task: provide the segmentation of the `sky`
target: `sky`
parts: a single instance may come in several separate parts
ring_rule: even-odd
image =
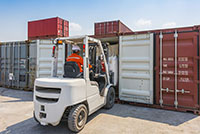
[[[200,0],[0,0],[0,41],[12,41],[27,40],[27,22],[29,21],[47,18],[56,17],[60,17],[69,21],[70,23],[70,36],[79,35],[94,34],[94,23],[98,22],[116,20],[120,20],[130,28],[134,31],[138,31],[154,29],[176,27],[180,27],[196,25],[200,24],[200,10],[199,6],[200,4]]]

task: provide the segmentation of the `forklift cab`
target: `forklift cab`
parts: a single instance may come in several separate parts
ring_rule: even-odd
[[[89,78],[91,86],[95,86],[99,88],[100,94],[101,95],[103,95],[103,89],[110,83],[109,78],[109,74],[107,60],[106,54],[105,56],[104,51],[104,50],[102,46],[106,44],[101,44],[100,41],[93,39],[92,41],[88,39],[90,38],[88,37],[86,37],[81,40],[80,38],[78,39],[72,39],[62,40],[58,39],[54,42],[58,45],[62,45],[64,42],[67,50],[66,59],[72,54],[72,49],[73,45],[78,45],[81,49],[79,55],[83,57],[83,63],[82,68],[83,72],[81,72],[79,67],[77,63],[73,61],[65,61],[64,68],[64,73],[63,77],[66,78],[78,78],[87,79]],[[106,67],[107,65],[107,71],[108,73],[106,73]],[[88,42],[83,42],[86,40],[88,40]]]

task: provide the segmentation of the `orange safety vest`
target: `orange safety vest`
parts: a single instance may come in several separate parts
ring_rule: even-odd
[[[82,68],[83,64],[83,58],[77,54],[76,53],[72,53],[66,60],[67,61],[72,61],[77,63],[80,69],[80,72],[83,72]]]
[[[77,54],[76,53],[72,53],[66,60],[67,61],[72,61],[77,63],[80,69],[80,72],[83,72],[82,68],[83,64],[83,58]],[[89,68],[93,68],[92,67],[89,63]]]

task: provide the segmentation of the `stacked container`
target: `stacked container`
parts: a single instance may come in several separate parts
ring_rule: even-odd
[[[69,22],[65,20],[58,17],[54,18],[44,19],[43,20],[29,21],[28,24],[28,38],[29,40],[42,39],[46,39],[60,37],[68,37],[69,35]]]
[[[115,34],[125,33],[132,32],[132,30],[130,29],[120,21],[118,19],[117,21],[113,21],[103,22],[95,23],[95,35],[98,36],[104,35]]]

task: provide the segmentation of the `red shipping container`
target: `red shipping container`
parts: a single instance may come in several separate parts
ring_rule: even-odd
[[[132,30],[130,29],[119,20],[115,21],[113,21],[103,22],[95,23],[95,35],[101,35],[116,34],[125,33],[132,32]]]
[[[69,22],[65,20],[58,17],[54,17],[56,18],[42,19],[44,20],[29,21],[28,24],[28,38],[29,40],[38,39],[54,38],[59,37],[68,37],[69,35]]]
[[[199,109],[199,69],[199,33],[196,29],[196,27],[187,27],[189,28],[169,29],[159,31],[157,29],[153,32],[157,33],[155,37],[156,47],[155,45],[156,53],[156,64],[155,68],[156,76],[155,86],[156,90],[156,104],[160,104],[164,107],[173,107],[178,110],[183,109],[187,110],[188,109]]]

